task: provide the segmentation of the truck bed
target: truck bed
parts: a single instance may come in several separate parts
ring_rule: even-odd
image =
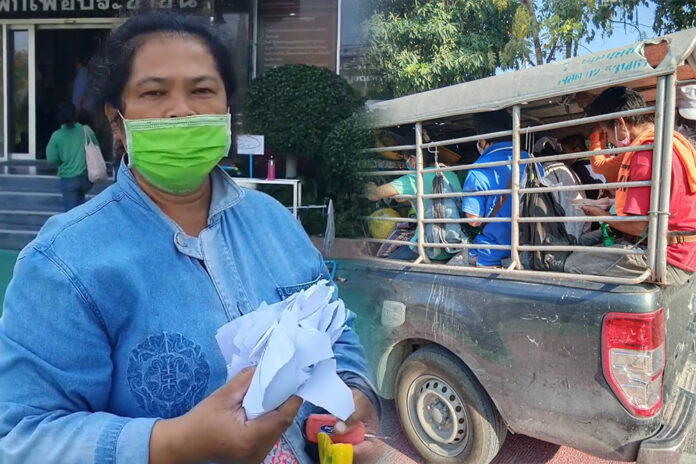
[[[358,314],[358,330],[364,343],[381,392],[387,398],[393,397],[395,375],[402,360],[418,346],[435,343],[453,352],[470,368],[493,401],[510,430],[562,445],[568,445],[607,459],[635,460],[641,441],[656,434],[662,425],[662,412],[650,419],[639,419],[630,415],[617,399],[604,378],[601,361],[601,322],[607,312],[649,312],[665,307],[667,340],[663,395],[664,404],[669,403],[676,381],[694,347],[694,278],[683,287],[663,288],[653,284],[616,285],[555,279],[530,279],[496,276],[494,272],[487,276],[409,268],[407,263],[341,259],[337,261],[341,293],[348,306]],[[399,311],[382,307],[386,301],[401,303],[405,308],[401,325]]]

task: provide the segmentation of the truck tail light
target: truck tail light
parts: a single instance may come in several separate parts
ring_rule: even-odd
[[[662,381],[665,364],[665,328],[664,311],[662,308],[657,311],[649,313],[627,313],[611,312],[604,317],[602,329],[602,359],[604,376],[619,400],[632,415],[640,417],[651,417],[658,412],[662,404]]]

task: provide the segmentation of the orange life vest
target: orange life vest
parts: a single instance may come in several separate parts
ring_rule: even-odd
[[[677,132],[673,132],[673,147],[686,170],[689,189],[691,193],[696,193],[696,150],[684,136]],[[625,152],[619,171],[617,182],[630,182],[630,165],[632,157],[637,152]],[[625,216],[624,211],[628,190],[625,186],[616,190],[615,201],[615,211],[617,216]],[[634,140],[631,145],[636,146],[654,143],[654,128],[646,131]]]

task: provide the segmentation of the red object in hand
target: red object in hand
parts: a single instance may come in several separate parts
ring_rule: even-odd
[[[346,433],[342,434],[332,431],[335,424],[339,421],[336,417],[329,414],[311,414],[306,422],[305,435],[309,443],[317,443],[317,437],[318,433],[322,432],[322,427],[326,428],[325,432],[329,435],[333,443],[340,443],[356,445],[363,442],[365,438],[365,427],[363,423],[360,423]]]

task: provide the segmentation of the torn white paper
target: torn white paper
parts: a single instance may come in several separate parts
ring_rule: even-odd
[[[247,417],[251,419],[277,408],[291,396],[296,395],[327,411],[342,420],[346,420],[355,410],[351,391],[337,374],[333,346],[341,334],[348,315],[342,300],[331,301],[335,289],[325,279],[307,289],[301,291],[278,303],[270,305],[263,303],[254,311],[224,325],[218,330],[216,338],[227,365],[228,381],[246,367],[257,366],[243,404]]]

